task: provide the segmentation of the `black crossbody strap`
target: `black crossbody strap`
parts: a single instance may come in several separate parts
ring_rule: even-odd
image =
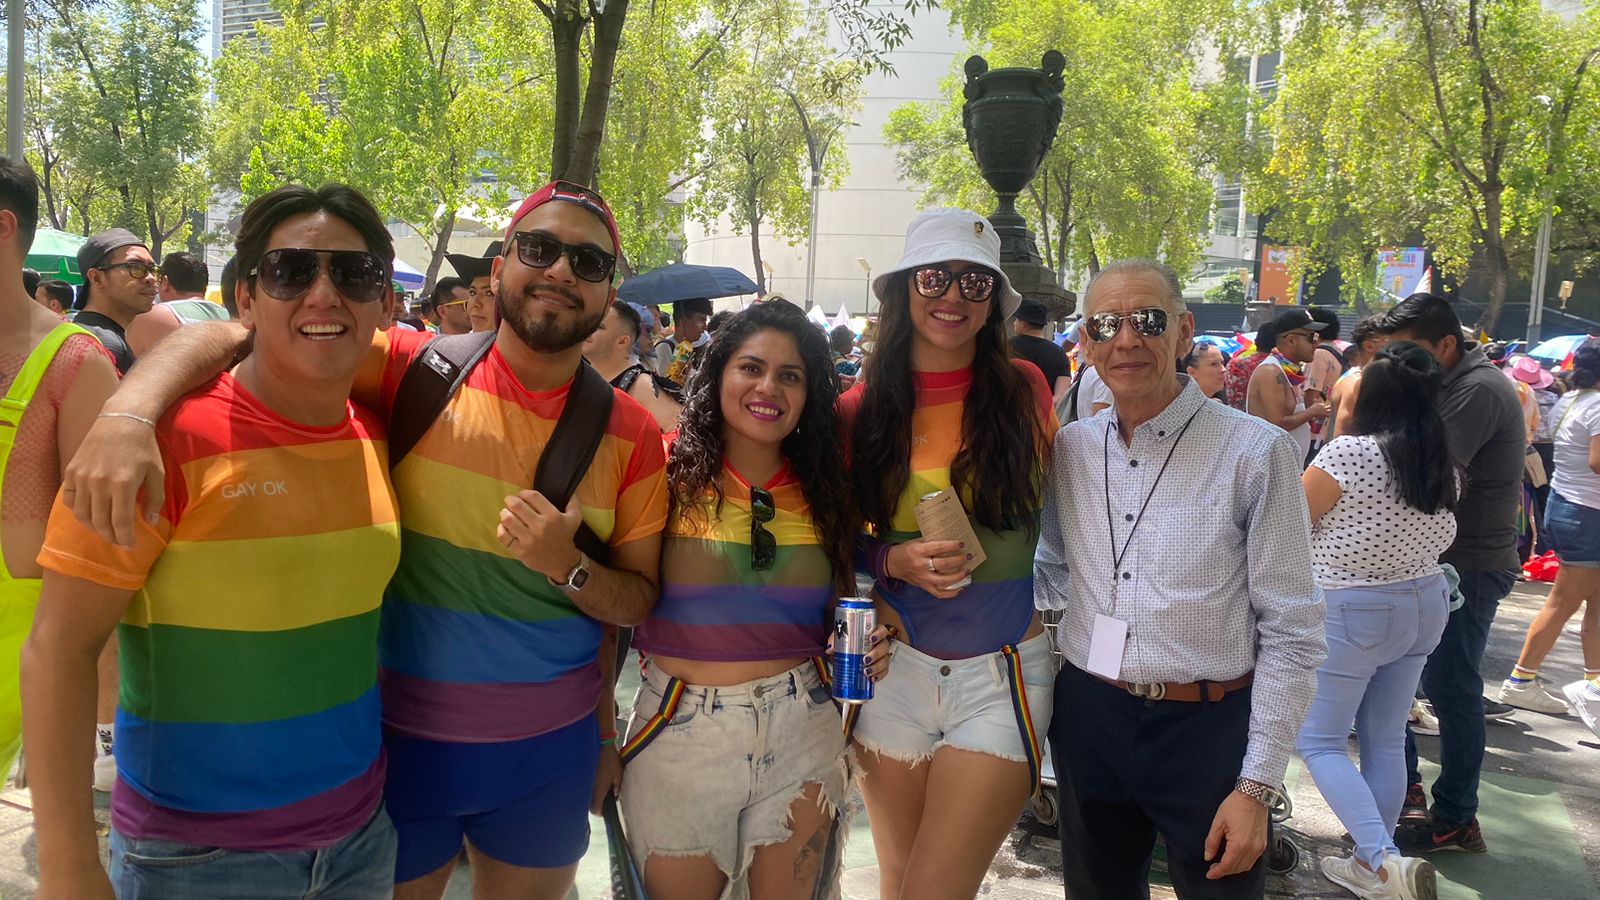
[[[495,339],[494,331],[437,337],[429,343],[407,368],[397,389],[389,424],[390,469],[394,469],[415,446],[441,413],[475,366],[487,354]]]
[[[564,407],[549,441],[541,454],[534,480],[534,488],[559,509],[565,508],[591,464],[608,426],[614,398],[612,386],[586,361],[582,361],[574,378]],[[585,524],[581,524],[574,538],[577,548],[593,559],[604,564],[609,558],[609,547]]]
[[[1062,426],[1077,420],[1077,403],[1081,388],[1081,383],[1090,364],[1084,363],[1080,368],[1075,377],[1066,399],[1066,417],[1060,417]]]

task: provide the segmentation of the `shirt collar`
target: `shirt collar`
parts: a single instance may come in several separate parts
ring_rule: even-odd
[[[1194,415],[1207,400],[1189,376],[1180,374],[1176,376],[1182,386],[1179,395],[1175,398],[1158,414],[1135,429],[1135,437],[1141,432],[1153,431],[1157,439],[1175,435]],[[1116,408],[1114,404],[1111,411],[1117,427],[1120,431],[1120,423],[1115,414]]]

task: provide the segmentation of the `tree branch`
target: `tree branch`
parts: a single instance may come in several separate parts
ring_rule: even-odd
[[[1444,141],[1440,148],[1454,169],[1475,188],[1482,190],[1482,180],[1466,166],[1457,149],[1450,127],[1451,118],[1443,95],[1439,72],[1437,43],[1432,22],[1424,0],[1414,0],[1424,38],[1427,64],[1426,68],[1435,108],[1439,117]]]

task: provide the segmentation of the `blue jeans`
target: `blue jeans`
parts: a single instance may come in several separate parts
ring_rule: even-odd
[[[1387,853],[1399,853],[1392,839],[1405,794],[1404,737],[1408,713],[1427,658],[1438,643],[1447,621],[1449,597],[1444,577],[1436,575],[1388,585],[1325,591],[1328,656],[1318,671],[1318,690],[1298,737],[1297,749],[1323,796],[1355,841],[1357,858],[1376,871]],[[1361,763],[1359,772],[1346,751],[1351,723],[1357,727]]]
[[[115,830],[111,831],[109,877],[119,900],[387,900],[393,894],[396,845],[395,831],[382,805],[364,827],[334,845],[322,849],[294,852],[237,851],[147,839],[126,838]]]
[[[1478,788],[1486,741],[1481,666],[1490,628],[1501,600],[1508,595],[1516,579],[1511,571],[1461,569],[1459,573],[1464,605],[1450,615],[1439,645],[1429,657],[1421,683],[1439,721],[1441,772],[1432,789],[1434,817],[1456,825],[1474,819],[1478,805]],[[1410,783],[1421,783],[1414,738],[1408,726],[1406,751]]]

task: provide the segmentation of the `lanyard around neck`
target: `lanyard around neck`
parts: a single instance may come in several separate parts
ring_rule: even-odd
[[[1113,561],[1113,589],[1120,574],[1122,562],[1125,558],[1135,534],[1150,503],[1179,445],[1195,419],[1204,407],[1206,401],[1202,400],[1201,404],[1189,418],[1176,436],[1160,469],[1135,518],[1120,552],[1117,550],[1109,484],[1109,443],[1114,424],[1107,422],[1103,451],[1103,480],[1106,514]],[[1115,615],[1115,590],[1113,590],[1112,614]]]

